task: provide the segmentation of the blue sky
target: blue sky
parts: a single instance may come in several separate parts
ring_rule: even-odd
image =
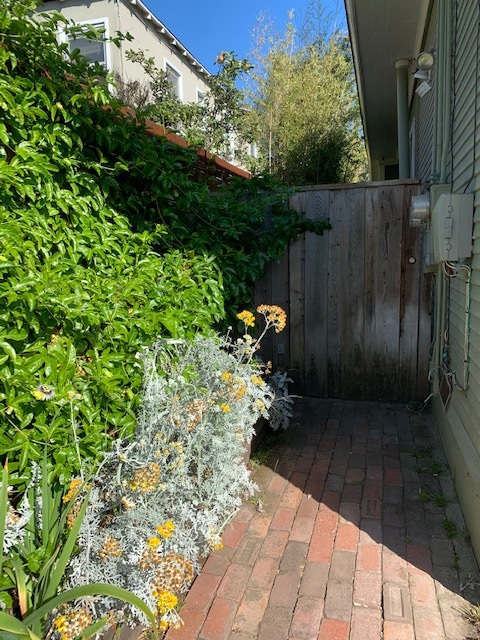
[[[296,0],[235,0],[231,2],[207,0],[179,0],[175,3],[171,0],[143,0],[144,3],[155,15],[204,66],[213,74],[216,70],[214,63],[217,54],[222,50],[235,52],[238,57],[247,57],[252,43],[251,33],[260,14],[264,13],[274,24],[276,30],[282,31],[288,19],[288,12],[293,9],[297,17],[304,13],[307,2]],[[324,10],[331,15],[333,20],[337,14],[337,27],[346,29],[343,0],[323,0]]]

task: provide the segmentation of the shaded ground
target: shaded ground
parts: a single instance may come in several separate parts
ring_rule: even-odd
[[[336,401],[302,398],[297,401],[292,425],[268,459],[254,472],[259,491],[255,499],[247,501],[223,534],[224,548],[211,555],[189,593],[181,613],[186,626],[167,634],[167,640],[379,640],[462,640],[480,637],[463,612],[480,601],[480,576],[433,419],[429,414],[410,414],[402,404]]]

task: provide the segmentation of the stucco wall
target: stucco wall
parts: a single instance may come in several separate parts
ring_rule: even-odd
[[[127,60],[125,53],[130,49],[144,51],[148,57],[154,57],[157,68],[164,69],[166,62],[180,73],[180,98],[185,102],[197,102],[198,91],[204,93],[208,91],[207,75],[201,72],[202,67],[201,63],[190,64],[188,56],[183,55],[183,51],[172,44],[172,39],[166,34],[162,34],[153,20],[149,20],[127,0],[92,0],[86,3],[78,0],[47,1],[41,10],[46,11],[55,10],[62,13],[65,17],[76,22],[107,20],[108,35],[114,35],[118,31],[122,33],[129,32],[134,40],[122,42],[119,47],[111,43],[107,44],[111,70],[119,73],[124,80],[146,80],[147,78],[140,65]],[[157,16],[160,21],[162,16]]]

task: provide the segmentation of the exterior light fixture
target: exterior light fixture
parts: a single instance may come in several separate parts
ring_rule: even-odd
[[[417,87],[416,92],[421,98],[431,89],[430,80],[430,73],[435,61],[434,53],[433,50],[429,50],[420,52],[416,59],[416,63],[417,71],[413,74],[414,78],[421,80],[421,84]]]
[[[427,72],[431,70],[434,64],[435,60],[434,56],[433,51],[422,51],[417,57],[416,61],[416,65],[418,70],[423,72]]]

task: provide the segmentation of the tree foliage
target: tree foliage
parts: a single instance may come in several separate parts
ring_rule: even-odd
[[[208,78],[209,89],[198,103],[184,103],[175,94],[166,72],[156,67],[154,58],[146,56],[143,51],[128,51],[129,59],[141,65],[147,76],[150,95],[143,112],[161,125],[182,135],[191,145],[198,146],[231,160],[230,140],[235,140],[238,155],[242,153],[242,146],[254,141],[255,136],[250,123],[244,116],[247,108],[244,92],[238,88],[237,82],[251,70],[251,64],[245,59],[240,59],[232,52],[221,52],[215,62],[219,71]],[[132,86],[132,106],[137,106],[134,101],[137,96],[136,87]],[[125,87],[120,82],[120,90]]]
[[[49,474],[64,483],[79,469],[81,459],[97,459],[115,436],[132,432],[138,408],[142,374],[135,354],[161,335],[185,338],[209,330],[230,312],[249,300],[251,284],[260,276],[266,263],[279,256],[290,239],[308,227],[299,216],[282,205],[286,195],[266,180],[238,181],[212,194],[198,169],[196,153],[149,134],[138,120],[125,114],[108,92],[109,79],[101,65],[90,66],[85,58],[56,40],[60,28],[73,29],[60,14],[35,16],[35,1],[6,0],[0,7],[0,107],[0,268],[2,273],[0,327],[0,458],[9,457],[12,483],[25,483],[33,461],[42,459],[48,446]],[[265,224],[267,205],[272,205],[272,222],[268,229]]]
[[[275,176],[292,185],[332,183],[351,181],[364,177],[366,163],[364,146],[361,134],[360,114],[356,94],[353,67],[348,38],[337,30],[327,36],[324,14],[318,1],[309,5],[301,24],[297,27],[291,13],[284,34],[272,34],[271,26],[263,18],[258,22],[254,37],[254,50],[252,55],[255,63],[249,90],[253,121],[259,134],[258,142],[268,167]]]

